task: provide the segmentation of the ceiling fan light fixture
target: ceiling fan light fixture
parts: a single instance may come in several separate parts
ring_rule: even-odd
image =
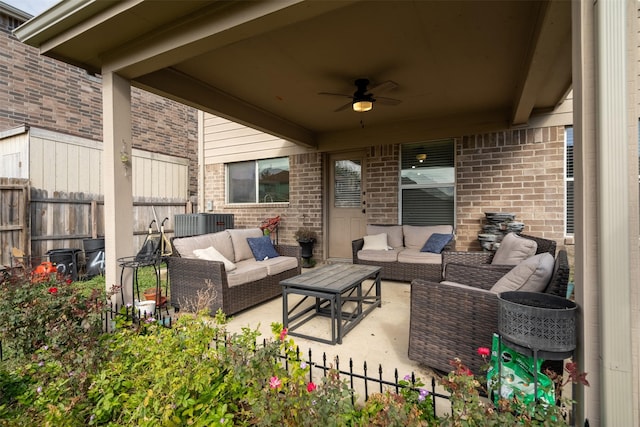
[[[418,154],[417,153],[416,158],[420,163],[423,163],[425,159],[426,161],[427,155],[425,154]]]
[[[354,111],[357,112],[366,112],[372,110],[373,106],[373,102],[370,100],[358,100],[353,102],[352,106]]]

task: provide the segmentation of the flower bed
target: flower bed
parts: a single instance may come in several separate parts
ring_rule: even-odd
[[[212,425],[356,426],[373,425],[383,426],[460,425],[466,420],[491,420],[520,422],[525,415],[530,425],[565,425],[562,413],[541,404],[527,409],[506,407],[497,409],[479,397],[477,387],[481,384],[458,362],[443,383],[452,394],[452,414],[437,419],[433,413],[433,396],[409,375],[398,382],[400,387],[391,387],[380,393],[371,394],[364,404],[354,403],[353,391],[337,369],[329,368],[320,379],[311,378],[311,364],[300,359],[294,342],[280,324],[272,324],[273,337],[257,345],[259,332],[248,327],[239,334],[226,335],[224,314],[218,312],[215,317],[182,315],[171,328],[162,327],[154,318],[133,322],[131,316],[118,316],[113,333],[103,333],[101,318],[107,309],[104,300],[52,275],[36,284],[29,280],[2,283],[5,297],[0,304],[0,328],[3,340],[14,353],[0,368],[0,420],[2,425],[136,425],[140,426],[177,425],[207,426]]]

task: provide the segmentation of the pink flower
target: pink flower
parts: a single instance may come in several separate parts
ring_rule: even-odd
[[[490,354],[490,349],[489,349],[485,347],[479,347],[477,350],[478,355],[483,356],[489,356]]]
[[[280,336],[279,338],[282,342],[285,339],[288,332],[287,328],[283,328],[281,332],[280,331]]]
[[[312,392],[317,389],[317,385],[312,382],[309,382],[307,386],[307,390],[308,392]]]
[[[59,290],[55,287],[50,287],[48,290],[49,293],[52,294],[56,294],[58,291]]]
[[[274,376],[270,378],[270,382],[269,384],[272,389],[276,389],[281,387],[282,384],[278,377]]]

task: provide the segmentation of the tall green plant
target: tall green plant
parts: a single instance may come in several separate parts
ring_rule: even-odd
[[[55,273],[38,273],[28,272],[10,277],[0,285],[0,336],[5,353],[0,376],[0,419],[12,420],[7,424],[23,425],[32,423],[35,418],[55,424],[62,422],[70,423],[83,421],[84,400],[78,397],[86,393],[90,385],[90,377],[100,363],[102,355],[100,340],[102,333],[102,315],[106,308],[103,288],[89,291]]]

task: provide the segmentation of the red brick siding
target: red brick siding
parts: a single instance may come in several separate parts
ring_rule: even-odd
[[[481,233],[486,211],[514,212],[517,220],[525,223],[524,232],[556,240],[561,244],[564,236],[564,127],[553,127],[540,129],[507,131],[489,134],[467,136],[456,139],[456,187],[457,248],[461,250],[481,250],[476,236]],[[220,213],[234,213],[236,227],[254,227],[265,218],[279,215],[283,218],[279,236],[282,243],[293,243],[293,233],[301,226],[309,226],[317,231],[321,243],[323,214],[322,202],[324,194],[322,186],[323,167],[321,154],[305,154],[290,157],[290,205],[253,205],[245,207],[225,206],[225,186],[224,165],[209,165],[206,169],[205,200],[214,200],[214,211]],[[385,224],[398,223],[400,145],[385,145],[367,148],[367,166],[364,182],[367,204],[367,223]],[[315,247],[315,257],[322,259],[322,249],[320,244]]]
[[[399,201],[398,185],[399,179],[399,167],[400,145],[384,145],[384,146],[369,147],[367,158],[366,176],[364,178],[364,189],[366,192],[365,198],[367,202],[367,207],[366,211],[368,224],[394,224],[398,223]]]
[[[457,248],[480,250],[476,235],[481,232],[486,212],[498,211],[515,213],[517,220],[526,224],[523,232],[563,242],[564,233],[564,127],[551,127],[547,128],[506,131],[490,134],[466,136],[456,142],[457,206]]]
[[[100,78],[88,75],[84,70],[40,55],[38,50],[19,42],[11,33],[15,22],[0,12],[0,131],[9,129],[25,124],[94,140],[102,141],[102,84]],[[189,193],[195,195],[197,191],[197,113],[195,109],[132,87],[132,127],[133,147],[141,149],[190,159],[189,176]]]
[[[318,235],[318,241],[314,248],[314,258],[323,260],[322,238],[323,212],[322,208],[323,198],[323,184],[322,153],[309,153],[289,157],[290,176],[290,202],[286,204],[279,203],[269,204],[254,204],[238,207],[231,205],[225,205],[225,168],[223,164],[207,165],[205,169],[205,201],[213,201],[213,211],[217,213],[234,213],[234,224],[236,228],[247,228],[259,226],[263,219],[281,215],[281,221],[278,237],[279,243],[290,244],[295,244],[294,233],[300,227],[308,227],[316,231]]]

